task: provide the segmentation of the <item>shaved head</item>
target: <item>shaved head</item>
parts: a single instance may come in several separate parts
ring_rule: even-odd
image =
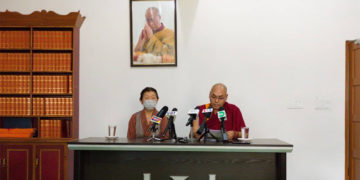
[[[225,91],[225,94],[227,94],[227,89],[226,85],[225,85],[222,83],[217,83],[213,85],[211,89],[211,90],[210,94],[214,89],[221,89]]]
[[[227,88],[224,84],[220,83],[217,83],[212,86],[209,96],[210,102],[210,103],[213,109],[216,111],[225,104],[226,101],[228,96],[227,92]]]
[[[159,9],[156,7],[149,7],[146,11],[146,13],[151,13],[155,15],[160,15]]]
[[[147,23],[153,31],[154,31],[161,27],[161,18],[160,13],[158,8],[154,7],[151,7],[147,9],[145,15],[146,21]]]

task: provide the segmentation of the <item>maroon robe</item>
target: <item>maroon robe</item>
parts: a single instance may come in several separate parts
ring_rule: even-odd
[[[227,118],[228,119],[224,121],[226,131],[241,131],[241,127],[246,127],[245,123],[239,108],[235,105],[225,102],[224,107],[226,114]],[[220,126],[221,124],[219,119],[218,118],[217,114],[213,113],[212,112],[211,116],[207,122],[207,125],[210,130],[220,130]],[[200,109],[199,114],[199,126],[201,125],[204,119],[204,115],[201,113],[203,109],[206,109],[206,104],[199,106]]]

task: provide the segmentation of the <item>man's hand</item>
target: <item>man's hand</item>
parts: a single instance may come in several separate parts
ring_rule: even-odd
[[[226,132],[229,140],[231,140],[237,137],[234,136],[236,136],[236,132],[234,131],[228,131]]]
[[[146,34],[144,28],[141,32],[141,35],[140,33],[139,38],[134,50],[135,52],[138,51],[142,51],[143,49],[143,47],[147,39],[146,38]]]
[[[228,131],[226,132],[228,136],[228,138],[229,140],[236,139],[241,137],[241,131]]]
[[[148,24],[145,24],[143,31],[145,31],[146,37],[145,35],[146,39],[145,37],[146,40],[150,39],[153,35],[153,32],[151,28]]]

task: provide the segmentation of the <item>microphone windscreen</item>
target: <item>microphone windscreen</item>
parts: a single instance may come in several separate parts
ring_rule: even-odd
[[[217,114],[219,119],[226,119],[226,113],[224,107],[220,107],[218,113]]]
[[[163,119],[166,114],[167,110],[168,112],[168,108],[169,107],[165,106],[157,113],[156,117],[154,114],[152,117],[151,122],[158,124],[160,124],[161,120]]]
[[[205,118],[210,118],[213,110],[212,108],[207,108],[209,109],[203,109],[202,112],[204,114]]]
[[[166,106],[164,106],[157,114],[156,116],[162,118],[165,116],[167,111],[168,111],[168,107]]]
[[[199,109],[192,109],[188,111],[188,114],[191,115],[197,115],[199,113]]]

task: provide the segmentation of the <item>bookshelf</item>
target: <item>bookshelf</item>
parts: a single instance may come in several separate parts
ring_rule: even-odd
[[[41,169],[41,163],[47,163],[38,158],[52,154],[62,163],[59,174],[60,179],[71,179],[72,173],[72,153],[67,150],[66,142],[79,138],[79,30],[85,18],[78,12],[72,12],[66,15],[60,15],[54,12],[42,10],[34,12],[28,15],[10,11],[0,12],[0,129],[32,128],[34,133],[25,137],[13,136],[5,137],[0,135],[0,152],[5,151],[9,145],[18,145],[20,149],[28,152],[30,147],[34,156],[24,157],[28,161],[34,161],[35,175],[29,175],[31,179],[53,179],[42,173],[45,167],[38,173],[35,169]],[[50,173],[55,170],[47,169]],[[0,172],[0,179],[2,179],[1,174],[5,174]],[[0,155],[0,161],[4,158]],[[11,152],[21,152],[21,150]]]

